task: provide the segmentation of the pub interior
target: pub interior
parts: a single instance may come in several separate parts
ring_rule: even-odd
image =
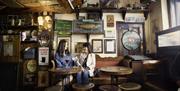
[[[180,44],[180,0],[0,0],[0,91],[180,91],[180,66]]]

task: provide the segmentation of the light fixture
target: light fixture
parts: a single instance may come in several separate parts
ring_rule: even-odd
[[[38,19],[38,23],[40,30],[44,30],[42,29],[49,30],[50,31],[52,27],[52,23],[53,23],[52,19],[50,15],[47,14],[49,13],[45,11],[44,13],[43,11],[43,15],[39,14]]]

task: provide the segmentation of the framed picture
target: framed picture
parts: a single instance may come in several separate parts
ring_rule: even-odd
[[[116,30],[105,30],[105,37],[108,38],[115,38],[115,34],[116,36],[115,31]]]
[[[90,19],[92,20],[76,20],[74,21],[73,30],[72,32],[75,33],[93,33],[91,34],[96,33],[94,34],[99,33],[104,33],[103,26],[103,21],[101,20],[97,20],[99,21],[94,20]]]
[[[71,41],[71,38],[69,37],[58,37],[57,42],[57,47],[55,48],[57,48],[60,41],[64,39],[67,41],[67,45],[70,53],[71,51],[71,43],[70,45]]]
[[[104,52],[107,53],[116,53],[116,43],[115,39],[105,39],[104,42]]]
[[[49,47],[39,47],[39,51],[38,55],[39,53],[38,60],[38,64],[41,65],[48,65],[49,63]]]
[[[39,71],[38,74],[38,87],[46,87],[50,84],[48,84],[49,82],[49,78],[48,71]]]
[[[112,15],[108,15],[106,16],[107,18],[107,27],[114,27],[114,16]]]
[[[103,53],[103,40],[101,39],[93,39],[92,42],[92,52],[97,53]]]
[[[66,36],[71,34],[72,28],[73,26],[72,21],[66,20],[55,20],[55,31],[58,31],[58,35],[62,36]]]
[[[19,61],[20,53],[20,36],[15,34],[11,35],[1,35],[0,38],[1,41],[0,44],[1,42],[0,46],[1,50],[0,48],[0,55],[1,53],[0,57],[0,61],[9,62],[19,62],[20,60]]]
[[[14,54],[13,50],[14,46],[13,48],[13,42],[4,42],[4,56],[13,56],[14,55],[13,52]]]

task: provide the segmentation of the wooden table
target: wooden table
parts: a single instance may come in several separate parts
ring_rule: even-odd
[[[51,77],[51,79],[53,79],[57,77],[58,76],[62,77],[61,78],[60,80],[62,80],[62,83],[63,87],[64,87],[64,83],[63,79],[67,77],[68,76],[73,75],[71,74],[75,74],[81,71],[81,68],[79,67],[73,67],[71,68],[58,68],[49,70]],[[53,83],[51,80],[51,85]],[[63,89],[64,89],[64,88],[63,88]]]
[[[117,84],[118,82],[118,77],[120,76],[124,76],[132,74],[133,70],[132,69],[128,67],[118,66],[107,66],[109,67],[104,67],[100,68],[100,71],[111,75],[111,84]]]

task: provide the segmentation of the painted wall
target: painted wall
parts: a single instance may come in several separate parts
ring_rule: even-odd
[[[124,21],[122,17],[121,13],[103,13],[103,17],[102,18],[104,22],[104,28],[105,32],[107,30],[111,30],[115,31],[115,37],[113,38],[105,38],[104,35],[105,34],[91,34],[90,36],[90,40],[89,40],[91,43],[92,39],[117,39],[116,38],[116,21]],[[71,37],[71,48],[72,48],[71,50],[74,55],[75,52],[75,46],[77,43],[78,42],[86,42],[86,35],[82,34],[73,34]],[[70,20],[75,20],[76,18],[75,14],[55,14],[55,19]],[[107,26],[106,22],[107,24],[106,16],[109,15],[113,15],[114,17],[114,27],[107,27]],[[116,53],[112,54],[105,54],[104,52],[102,53],[97,54],[100,55],[102,57],[116,57],[117,55],[117,50]],[[143,14],[135,13],[127,13],[126,17],[127,16],[142,16],[143,18]],[[145,33],[150,33],[147,31],[149,31],[148,27],[145,26],[145,31],[146,31]],[[86,18],[86,13],[80,13],[80,16],[85,16]],[[147,25],[149,24],[146,24],[147,20],[145,23],[146,26]],[[117,40],[116,42],[116,48],[117,46]],[[146,34],[147,37],[148,34]]]

